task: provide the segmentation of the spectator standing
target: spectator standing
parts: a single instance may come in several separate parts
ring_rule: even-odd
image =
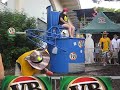
[[[117,40],[118,36],[116,34],[112,37],[114,38],[111,40],[112,47],[112,51],[113,55],[112,55],[114,63],[115,64],[117,64],[118,58],[118,45]]]
[[[92,38],[92,34],[86,34],[85,45],[85,62],[86,64],[90,64],[94,63],[94,42]]]
[[[117,40],[118,48],[118,62],[120,65],[120,38],[119,36]]]
[[[95,43],[95,61],[97,62],[101,61],[99,60],[100,58],[100,54],[99,56],[100,51],[100,47],[99,47],[98,43]]]
[[[101,37],[99,42],[101,51],[102,51],[102,58],[103,64],[105,67],[108,61],[107,58],[107,53],[109,52],[111,45],[110,38],[106,35],[108,35],[107,31],[105,31],[102,33],[102,37]]]

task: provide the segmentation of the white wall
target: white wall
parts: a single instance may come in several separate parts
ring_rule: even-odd
[[[56,10],[58,11],[62,11],[63,9],[63,8],[60,4],[59,0],[50,0],[54,2]]]
[[[7,4],[8,3],[7,5],[9,9],[10,8],[13,12],[15,9],[15,0],[8,0]]]
[[[60,4],[60,0],[51,0],[51,2],[53,2],[55,6],[57,12],[58,11],[62,11],[63,9],[62,5]],[[69,21],[71,24],[70,18]]]
[[[32,16],[36,17],[34,18],[39,18],[44,21],[47,22],[47,12],[46,7],[50,5],[50,4],[49,0],[9,0],[8,3],[8,7],[13,10],[15,10],[16,8],[16,10],[25,12],[27,15],[31,17]]]

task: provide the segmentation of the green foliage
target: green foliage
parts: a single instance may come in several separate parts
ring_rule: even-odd
[[[15,28],[16,31],[22,32],[27,29],[34,28],[35,28],[36,24],[35,26],[35,19],[31,17],[32,18],[28,18],[25,14],[16,12],[4,11],[2,12],[0,12],[0,50],[2,54],[5,67],[10,68],[11,65],[12,67],[15,63],[15,60],[22,54],[25,52],[30,50],[34,48],[35,47],[31,44],[32,43],[28,41],[25,35],[16,35],[16,37],[8,37],[7,30],[11,27]]]
[[[116,9],[111,8],[107,8],[99,7],[97,9],[98,12],[110,12],[106,14],[108,18],[112,20],[112,21],[116,23],[120,23],[120,9],[114,10]]]
[[[102,12],[114,12],[116,10],[112,8],[107,8],[99,7],[98,6],[97,11]]]
[[[27,47],[19,48],[21,47],[14,47],[12,48],[11,48],[7,50],[5,50],[3,51],[4,55],[3,54],[4,61],[4,65],[7,69],[9,66],[9,68],[14,66],[16,61],[20,55],[21,55],[27,51],[31,50]]]

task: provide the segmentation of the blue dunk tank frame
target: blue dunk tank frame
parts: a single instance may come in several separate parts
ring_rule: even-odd
[[[55,73],[61,74],[60,73],[66,74],[69,73],[75,73],[84,72],[85,68],[85,61],[84,46],[84,42],[85,40],[81,38],[77,38],[63,37],[61,34],[62,30],[64,30],[66,29],[59,25],[58,24],[59,16],[60,12],[52,11],[52,7],[50,6],[48,6],[47,9],[47,31],[34,29],[35,30],[31,29],[26,30],[26,34],[29,40],[30,40],[34,43],[39,47],[41,46],[39,42],[42,41],[46,42],[48,46],[48,50],[50,55],[50,64],[49,69]],[[53,49],[55,49],[56,47],[56,53],[53,53]]]

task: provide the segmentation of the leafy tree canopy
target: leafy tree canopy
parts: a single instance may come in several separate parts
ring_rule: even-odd
[[[118,10],[112,8],[108,8],[98,7],[97,10],[99,12],[104,12],[109,18],[110,19],[116,23],[120,23],[120,9],[116,9]]]
[[[16,32],[19,32],[17,31],[22,32],[26,30],[26,29],[35,28],[36,24],[35,25],[35,21],[36,23],[35,18],[31,17],[27,17],[25,14],[16,12],[4,11],[0,11],[0,50],[2,54],[4,63],[4,66],[10,68],[8,67],[14,66],[16,59],[22,54],[27,51],[31,49],[33,49],[34,45],[33,47],[33,43],[32,45],[31,42],[30,43],[28,39],[27,41],[26,35],[16,35],[16,37],[9,37],[7,33],[7,30],[11,27],[15,28]]]

